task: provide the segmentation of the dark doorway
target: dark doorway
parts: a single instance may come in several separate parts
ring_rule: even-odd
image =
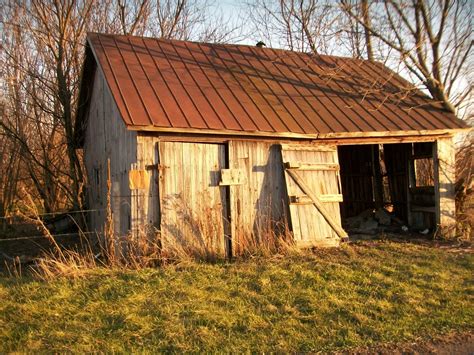
[[[384,229],[408,228],[413,231],[433,232],[435,228],[435,208],[433,154],[434,145],[433,142],[408,143],[338,146],[343,201],[340,205],[343,224],[347,229],[354,227],[363,231],[369,230]]]

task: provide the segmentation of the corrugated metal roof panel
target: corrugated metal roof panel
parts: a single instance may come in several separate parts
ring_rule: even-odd
[[[329,56],[313,56],[308,54],[250,46],[211,44],[137,37],[97,34],[88,35],[89,43],[103,72],[126,125],[131,128],[176,129],[202,129],[207,132],[218,131],[282,133],[303,134],[406,131],[422,131],[464,128],[465,124],[403,79],[380,63]]]

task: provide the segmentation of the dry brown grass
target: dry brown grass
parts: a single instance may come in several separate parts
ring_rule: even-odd
[[[136,233],[131,233],[125,237],[105,235],[96,235],[98,243],[93,243],[91,239],[88,239],[84,236],[81,238],[85,241],[80,248],[74,249],[59,249],[44,253],[42,257],[36,260],[32,268],[34,275],[41,279],[51,279],[59,277],[79,278],[87,275],[96,268],[103,268],[119,270],[139,270],[145,268],[154,267],[163,263],[161,255],[161,249],[155,238],[150,239],[150,235],[154,235],[143,230]]]
[[[85,271],[98,266],[96,259],[88,240],[82,230],[79,231],[79,238],[83,241],[87,241],[80,250],[66,250],[60,246],[45,224],[40,215],[40,213],[30,194],[24,191],[25,199],[21,209],[18,213],[20,217],[35,225],[39,231],[43,234],[53,247],[52,251],[45,252],[43,256],[36,261],[32,269],[33,274],[41,279],[52,279],[58,276],[78,277],[83,275]],[[22,267],[21,263],[17,257],[9,266],[7,263],[7,272],[12,276],[17,277],[21,277],[22,273]],[[76,223],[77,227],[80,224]]]
[[[472,240],[474,231],[474,186],[473,173],[474,137],[471,133],[463,141],[456,153],[456,208],[457,230],[457,234],[460,239]]]
[[[193,260],[200,260],[210,262],[214,262],[220,260],[225,259],[227,252],[226,240],[223,237],[226,233],[228,221],[224,220],[221,206],[217,204],[209,206],[210,196],[203,195],[198,197],[201,203],[195,202],[194,207],[179,196],[177,196],[164,202],[164,209],[172,212],[166,215],[167,222],[162,225],[162,230],[159,236],[162,247],[162,257],[165,262],[180,262]]]
[[[132,232],[125,236],[103,234],[98,250],[87,241],[80,250],[69,250],[59,249],[45,254],[37,260],[33,268],[35,276],[40,279],[50,280],[58,277],[79,278],[86,276],[95,269],[102,268],[121,270],[135,270],[166,265],[187,265],[201,261],[213,263],[227,260],[226,255],[219,250],[214,248],[212,244],[202,244],[175,238],[171,235],[162,234],[153,228],[144,228],[136,232]],[[241,236],[245,246],[236,257],[242,259],[264,256],[296,254],[300,252],[294,244],[291,233],[286,229],[286,233],[277,233],[274,229],[268,228],[272,224],[259,227],[258,232]]]
[[[253,230],[247,230],[238,226],[236,229],[236,236],[234,239],[234,245],[236,252],[236,256],[245,258],[259,256],[269,256],[277,254],[294,254],[299,252],[299,249],[296,247],[293,236],[286,221],[275,221],[267,214],[263,214],[255,218],[255,224]]]
[[[197,261],[212,262],[221,262],[227,260],[227,256],[223,248],[224,243],[216,241],[219,236],[223,242],[223,235],[217,236],[218,229],[215,225],[217,210],[208,209],[198,216],[183,208],[182,212],[188,214],[186,221],[196,229],[195,234],[180,234],[178,238],[174,233],[162,233],[151,226],[141,228],[124,236],[117,235],[113,229],[112,218],[108,218],[102,235],[97,235],[98,243],[93,243],[84,237],[85,242],[80,250],[63,250],[59,246],[52,251],[43,255],[34,265],[34,273],[37,278],[50,280],[59,277],[80,278],[89,274],[95,269],[102,268],[121,270],[139,270],[152,267],[167,265],[189,265]],[[252,232],[239,235],[238,253],[234,253],[234,257],[241,258],[250,258],[263,256],[296,254],[300,252],[296,247],[288,227],[285,223],[272,221],[267,218],[258,218],[258,222]],[[53,235],[47,234],[50,239],[54,241]]]
[[[92,243],[80,229],[79,236],[84,242],[79,250],[66,250],[60,247],[39,217],[31,204],[30,209],[36,213],[35,222],[40,226],[43,233],[55,246],[54,250],[45,254],[37,260],[33,268],[33,272],[39,279],[52,279],[60,276],[76,278],[89,274],[91,270],[101,267],[105,268],[122,270],[127,269],[139,269],[156,266],[161,260],[161,247],[155,230],[144,227],[125,236],[117,235],[114,230],[111,200],[110,162],[108,166],[107,199],[107,215],[102,235],[97,235],[97,243]]]

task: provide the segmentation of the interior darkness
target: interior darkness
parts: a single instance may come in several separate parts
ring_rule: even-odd
[[[426,143],[404,143],[377,145],[355,145],[339,146],[338,150],[343,201],[340,205],[343,225],[349,232],[353,229],[361,233],[368,230],[392,229],[396,231],[404,226],[408,227],[413,231],[432,231],[435,227],[434,170],[433,165],[433,142]]]

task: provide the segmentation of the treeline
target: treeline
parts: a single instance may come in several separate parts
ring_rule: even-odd
[[[472,3],[468,0],[413,0],[409,1],[347,0],[334,1],[300,0],[250,0],[238,3],[230,9],[207,0],[29,0],[5,1],[1,9],[2,40],[0,122],[0,216],[9,215],[19,208],[27,195],[32,197],[41,212],[84,208],[84,192],[87,184],[80,151],[75,142],[75,114],[86,33],[93,32],[138,35],[209,42],[256,42],[261,39],[269,46],[321,54],[347,55],[365,59],[382,61],[417,84],[447,109],[461,116],[469,115],[472,98]]]

